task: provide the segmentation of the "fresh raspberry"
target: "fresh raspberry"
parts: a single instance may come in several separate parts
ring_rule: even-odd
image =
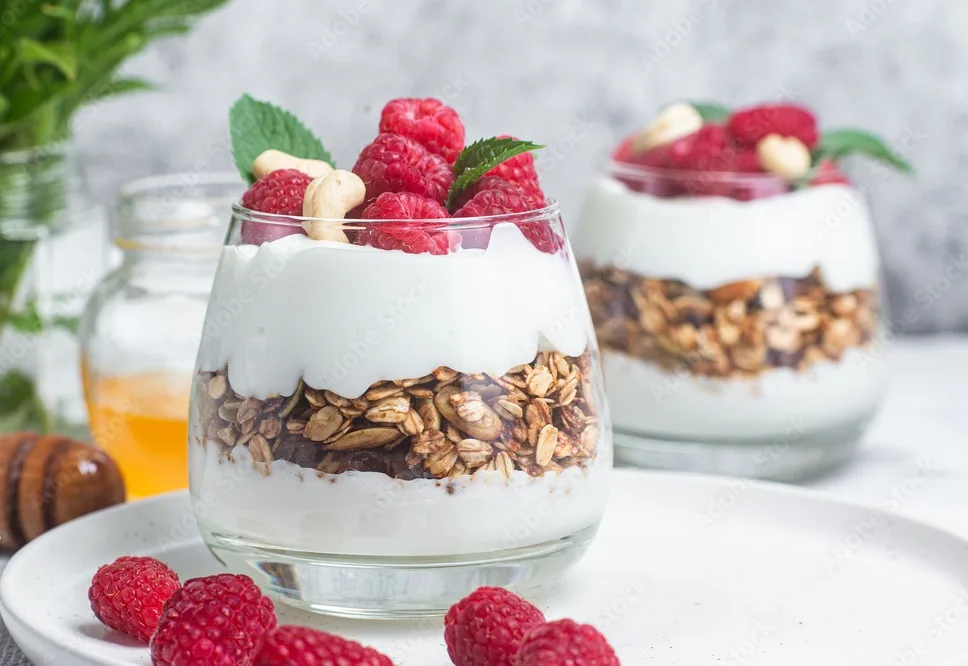
[[[817,144],[819,137],[816,118],[811,111],[802,106],[791,104],[775,104],[758,106],[734,112],[729,118],[726,126],[728,132],[736,143],[749,147],[755,147],[758,141],[770,134],[776,134],[786,137],[796,137],[811,149]]]
[[[276,627],[277,622],[272,601],[264,595],[248,576],[233,574],[220,574],[190,580],[172,596],[165,605],[156,631],[150,645],[152,664],[158,666],[250,666],[264,634]]]
[[[495,176],[517,184],[530,196],[543,205],[545,198],[544,194],[540,186],[539,179],[535,166],[534,154],[530,152],[525,152],[507,160],[488,172],[484,176]],[[497,138],[514,138],[505,135]]]
[[[373,649],[334,635],[300,626],[281,626],[267,635],[253,662],[253,666],[292,666],[296,665],[309,666],[393,666],[393,662],[387,657]]]
[[[180,586],[178,576],[162,562],[150,557],[121,556],[110,564],[102,565],[94,575],[88,593],[88,597],[95,616],[108,627],[126,634],[146,643],[150,640],[161,616],[164,604]]]
[[[436,255],[446,254],[459,246],[460,237],[457,232],[446,229],[447,223],[424,222],[425,220],[444,219],[449,217],[446,209],[436,201],[408,192],[397,193],[385,192],[364,210],[362,218],[372,220],[416,220],[412,223],[386,222],[373,225],[358,232],[353,240],[354,244],[371,246],[387,250],[400,250],[413,254],[428,253]]]
[[[493,176],[486,176],[474,183],[458,200],[458,207],[453,217],[479,217],[531,211],[540,207],[537,201],[518,184]]]
[[[301,216],[306,189],[313,179],[308,175],[293,169],[281,169],[272,172],[257,181],[243,194],[242,205],[253,211],[279,215]],[[305,236],[305,231],[296,224],[288,225],[279,220],[267,219],[267,222],[244,221],[241,230],[242,243],[260,245],[286,236],[300,234]]]
[[[396,133],[382,133],[370,144],[363,149],[353,170],[366,184],[366,198],[363,205],[354,212],[361,212],[383,192],[410,192],[443,203],[454,176],[451,166],[442,156],[430,152],[415,140]]]
[[[581,625],[569,619],[565,619],[541,625],[529,632],[524,639],[514,666],[562,666],[566,664],[585,666],[621,666],[617,656],[603,635],[590,625]]]
[[[691,171],[720,172],[726,170],[731,153],[726,132],[722,126],[711,124],[707,124],[694,133],[675,141],[667,146],[665,166],[673,169]]]
[[[279,169],[268,174],[253,184],[242,196],[242,205],[250,210],[281,215],[302,216],[303,202],[306,190],[313,179],[308,175],[294,169]]]
[[[464,146],[465,130],[457,112],[436,99],[401,98],[389,101],[383,109],[379,126],[380,133],[396,133],[413,139],[435,154],[442,156],[452,165]]]
[[[454,218],[499,216],[530,211],[539,208],[544,202],[538,202],[517,184],[495,177],[486,177],[475,183],[473,189],[476,193],[454,213]],[[550,221],[532,220],[515,223],[536,248],[547,253],[555,253],[564,246],[564,241],[552,230]],[[467,229],[462,232],[464,239],[462,245],[466,248],[486,248],[491,229]]]
[[[816,168],[816,174],[809,184],[811,186],[817,186],[835,184],[849,185],[850,181],[846,175],[840,170],[836,162],[830,159],[826,159],[819,162]]]
[[[445,617],[445,640],[451,660],[457,666],[511,666],[527,631],[545,622],[542,612],[529,602],[503,588],[481,587],[451,607]]]

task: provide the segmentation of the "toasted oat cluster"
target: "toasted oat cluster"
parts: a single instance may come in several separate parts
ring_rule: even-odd
[[[597,268],[586,263],[580,266],[587,298],[601,347],[656,363],[667,370],[711,377],[732,377],[755,376],[773,368],[787,367],[802,371],[820,360],[839,360],[847,349],[866,345],[874,338],[877,318],[876,293],[868,288],[842,293],[829,291],[816,269],[804,278],[774,277],[729,283],[710,290],[698,290],[679,280],[652,279],[613,267]]]
[[[442,366],[424,377],[376,382],[359,398],[348,398],[300,384],[294,394],[261,400],[236,394],[229,385],[225,368],[217,372],[203,372],[198,383],[200,417],[206,425],[206,439],[228,451],[237,446],[247,446],[257,465],[280,459],[330,475],[356,470],[380,472],[399,479],[453,478],[483,470],[497,470],[507,478],[515,468],[535,477],[573,466],[584,466],[595,457],[598,439],[598,419],[590,377],[590,352],[574,358],[552,352],[539,354],[532,363],[514,367],[502,376],[487,374],[463,374]]]

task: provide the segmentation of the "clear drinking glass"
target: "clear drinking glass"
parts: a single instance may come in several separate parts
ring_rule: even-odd
[[[611,436],[594,336],[578,273],[563,231],[556,203],[538,211],[500,217],[433,220],[319,220],[333,240],[311,240],[302,230],[303,219],[255,213],[237,205],[207,311],[192,400],[189,452],[190,486],[194,510],[205,541],[221,560],[248,574],[292,604],[321,612],[359,617],[401,617],[443,613],[456,600],[480,585],[534,585],[550,580],[581,555],[595,533],[604,508],[611,464]],[[387,229],[407,230],[407,251],[376,248]],[[428,231],[445,240],[438,248],[447,254],[410,253],[425,244]]]
[[[115,242],[124,255],[120,266],[104,278],[89,301],[82,322],[82,372],[92,434],[96,442],[113,456],[121,468],[131,498],[139,498],[187,486],[186,437],[190,390],[205,309],[226,231],[225,215],[243,188],[236,174],[186,174],[142,179],[124,188],[120,194]]]
[[[793,190],[772,174],[678,172],[615,162],[590,186],[574,242],[599,342],[616,431],[616,458],[644,466],[788,480],[798,479],[844,461],[852,453],[880,403],[885,387],[884,362],[879,343],[879,260],[872,220],[862,194],[844,182]]]

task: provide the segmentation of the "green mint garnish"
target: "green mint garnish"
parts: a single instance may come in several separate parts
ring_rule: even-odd
[[[717,123],[725,121],[730,115],[731,111],[726,107],[717,103],[705,102],[686,102],[698,111],[704,123]]]
[[[248,95],[242,95],[230,109],[230,133],[235,163],[240,173],[250,185],[255,180],[250,172],[254,160],[263,152],[269,149],[276,149],[300,158],[323,160],[335,166],[331,156],[317,137],[292,114],[272,104],[254,99]]]
[[[454,164],[455,179],[448,193],[446,204],[448,211],[454,212],[453,207],[459,195],[472,185],[481,177],[489,171],[507,160],[517,155],[544,147],[528,141],[522,141],[511,138],[493,138],[477,140],[460,152]]]
[[[862,130],[852,129],[841,129],[824,132],[821,138],[819,146],[813,151],[813,162],[817,163],[825,159],[836,160],[853,155],[863,155],[888,164],[905,173],[910,174],[914,172],[913,166],[888,146],[882,139],[871,133]]]

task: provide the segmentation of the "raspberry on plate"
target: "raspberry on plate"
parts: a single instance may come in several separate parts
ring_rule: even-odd
[[[534,153],[526,151],[507,160],[488,172],[484,176],[495,176],[517,184],[530,196],[540,203],[537,207],[544,204],[545,197],[540,185],[535,165]],[[513,138],[506,135],[497,138]]]
[[[394,666],[389,658],[373,649],[335,635],[305,627],[281,626],[267,635],[253,662],[253,666],[290,666],[298,664],[308,666]]]
[[[492,587],[481,587],[451,607],[445,617],[445,640],[450,658],[455,666],[513,666],[515,657],[527,632],[545,621],[542,612],[528,601],[505,589]]]
[[[275,215],[302,216],[303,202],[307,188],[313,179],[309,175],[294,169],[279,169],[268,174],[253,184],[242,196],[242,205],[250,210]],[[305,231],[296,224],[285,224],[280,221],[267,217],[265,222],[244,221],[241,228],[242,243],[260,245],[286,236],[300,234],[305,236]]]
[[[153,666],[249,666],[261,642],[263,635],[276,627],[277,621],[272,601],[264,595],[248,576],[234,574],[220,574],[190,580],[172,595],[165,605],[156,631],[150,645]]]
[[[452,166],[441,156],[430,152],[414,139],[396,133],[382,133],[370,144],[363,149],[352,171],[362,179],[366,186],[366,199],[358,211],[360,212],[383,192],[410,192],[443,203],[454,178]]]
[[[526,635],[516,659],[514,666],[561,666],[565,664],[573,664],[577,666],[620,666],[620,662],[605,637],[592,626],[579,624],[569,619],[563,619],[538,626]]]
[[[742,146],[755,147],[758,141],[771,134],[777,134],[786,137],[796,137],[811,149],[816,146],[819,136],[816,118],[811,111],[802,106],[791,104],[775,104],[771,105],[762,105],[734,112],[727,121],[726,128],[733,140]]]
[[[161,561],[150,557],[121,556],[110,564],[102,565],[94,575],[88,593],[88,597],[95,616],[109,628],[122,632],[148,644],[160,618],[164,604],[180,586],[177,574]]]
[[[363,211],[363,220],[391,220],[372,225],[357,232],[353,241],[356,245],[367,245],[387,250],[399,250],[413,254],[430,253],[438,256],[454,250],[460,245],[460,235],[455,231],[447,230],[445,222],[437,223],[421,221],[449,218],[446,209],[437,201],[408,192],[394,193],[385,191]],[[415,220],[411,223],[399,222],[401,220]]]
[[[464,146],[465,130],[457,112],[437,99],[400,98],[389,101],[382,110],[379,128],[380,133],[394,133],[406,136],[418,142],[431,152],[443,156],[449,164],[453,164]]]

